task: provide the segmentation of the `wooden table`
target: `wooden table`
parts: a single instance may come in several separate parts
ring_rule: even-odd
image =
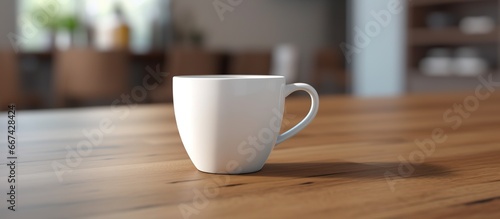
[[[192,165],[181,143],[175,124],[172,105],[139,106],[130,110],[125,106],[113,110],[109,107],[65,110],[17,111],[18,127],[16,212],[7,211],[7,177],[5,132],[6,114],[0,114],[2,148],[0,173],[1,207],[1,218],[183,218],[183,214],[192,218],[430,218],[455,217],[500,218],[500,95],[494,95],[485,100],[474,101],[473,93],[409,96],[394,98],[362,99],[349,97],[322,97],[318,116],[312,124],[298,135],[282,144],[274,150],[262,171],[245,175],[217,175],[201,173]],[[307,110],[309,99],[288,98],[284,129],[288,128],[303,117]],[[455,113],[448,114],[450,109],[465,102],[469,107],[462,113],[467,119]],[[96,133],[101,123],[108,133],[103,135],[102,143]],[[86,132],[94,133],[94,145],[89,150]],[[426,150],[422,150],[414,141],[427,141]],[[60,182],[54,167],[59,168]]]

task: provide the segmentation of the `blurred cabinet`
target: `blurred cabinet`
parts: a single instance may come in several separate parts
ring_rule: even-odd
[[[241,52],[239,53],[231,54],[229,58],[229,65],[227,73],[231,74],[248,75],[267,75],[271,73],[272,56],[271,52]]]
[[[120,98],[120,94],[129,93],[130,84],[128,62],[129,57],[127,52],[118,51],[110,52],[102,52],[91,49],[71,49],[66,51],[60,51],[55,54],[54,74],[56,106],[61,107],[65,107],[75,105],[90,105],[104,103],[111,104],[113,100]]]
[[[16,54],[14,52],[4,51],[0,51],[0,97],[0,110],[6,110],[8,104],[20,104],[19,101],[22,101],[22,92],[20,80],[19,75],[18,63]]]
[[[313,83],[316,89],[321,91],[323,87],[324,82],[328,82],[328,84],[333,84],[333,86],[337,92],[344,93],[348,90],[349,78],[346,70],[344,64],[343,58],[341,54],[336,50],[332,48],[327,47],[317,50],[314,56],[313,71]]]
[[[220,74],[223,68],[223,55],[220,53],[212,51],[195,48],[176,48],[168,51],[165,62],[166,69],[165,69],[168,74],[165,81],[157,88],[151,91],[150,95],[153,102],[171,102],[173,97],[172,88],[172,80],[174,76],[189,75],[207,75]]]

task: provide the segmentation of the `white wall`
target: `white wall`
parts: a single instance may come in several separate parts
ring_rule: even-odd
[[[326,45],[337,45],[342,39],[345,32],[342,25],[342,30],[336,30],[332,27],[336,22],[342,24],[344,20],[343,15],[345,8],[342,3],[342,8],[336,7],[340,1],[322,0],[242,0],[241,5],[231,6],[234,11],[224,13],[224,20],[221,21],[213,5],[214,0],[178,0],[173,2],[175,12],[189,11],[196,16],[197,22],[206,33],[206,47],[231,51],[243,49],[251,50],[270,49],[274,46],[281,43],[291,43],[297,45],[304,54],[310,54],[314,48]],[[303,59],[302,80],[306,79],[304,72],[309,70],[310,60]],[[224,3],[228,1],[219,0]]]
[[[7,37],[7,34],[11,32],[16,32],[16,1],[14,0],[4,0],[0,1],[0,49],[12,48],[9,41]]]
[[[405,82],[405,71],[406,61],[405,46],[406,10],[404,4],[405,0],[352,0],[350,5],[351,19],[348,29],[350,33],[349,40],[349,44],[356,47],[353,62],[352,68],[353,72],[353,91],[355,95],[362,96],[391,96],[398,95],[404,92]],[[382,10],[386,11],[391,14],[391,19],[384,19],[382,23],[374,17],[371,12],[375,12],[379,13]],[[369,30],[365,29],[368,25],[374,25],[374,21],[381,27],[378,33],[374,27]],[[393,10],[392,4],[399,5],[401,10]],[[359,28],[365,34],[360,34]]]

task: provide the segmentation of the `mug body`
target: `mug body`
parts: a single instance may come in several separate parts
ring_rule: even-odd
[[[285,80],[283,76],[215,75],[213,76],[177,76],[173,78],[173,97],[176,122],[184,146],[190,158],[198,170],[210,173],[237,174],[255,172],[262,168],[274,146],[280,129],[283,114],[285,95],[284,97]]]

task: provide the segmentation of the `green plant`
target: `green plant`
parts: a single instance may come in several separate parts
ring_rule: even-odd
[[[66,30],[72,32],[73,32],[77,29],[80,24],[78,18],[74,15],[67,15],[61,16],[54,14],[48,14],[42,9],[40,8],[33,11],[32,14],[35,21],[36,22],[40,25],[48,29],[53,31],[60,30]]]

